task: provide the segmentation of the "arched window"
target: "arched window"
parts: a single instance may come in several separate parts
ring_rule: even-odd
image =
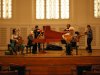
[[[100,0],[94,0],[94,17],[96,18],[100,18]]]
[[[69,0],[36,0],[36,19],[69,19]]]
[[[12,18],[12,0],[0,0],[0,19],[8,19]]]

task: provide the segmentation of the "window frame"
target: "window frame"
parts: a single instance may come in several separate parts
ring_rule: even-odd
[[[97,19],[100,19],[100,16],[97,16],[97,17],[95,16],[95,0],[93,0],[93,17]],[[100,13],[100,10],[99,10],[99,13]],[[99,5],[100,6],[100,4]],[[97,13],[97,14],[99,14]],[[100,8],[99,9],[100,9]]]
[[[46,0],[43,1],[45,1],[44,4],[44,19],[37,19],[36,16],[36,0],[35,1],[35,19],[38,20],[69,20],[71,16],[70,13],[71,9],[70,8],[70,4],[71,4],[70,0],[69,1],[69,8],[68,6],[69,10],[69,18],[66,18],[62,19],[61,16],[61,0],[59,0],[59,18],[57,19],[47,19],[46,16]],[[34,3],[33,2],[33,4],[34,4]]]
[[[10,12],[11,14],[10,15],[11,15],[11,17],[9,17],[9,12],[6,12],[8,14],[8,16],[6,15],[6,17],[4,18],[4,11],[3,10],[5,9],[3,8],[4,6],[3,6],[3,0],[1,0],[1,6],[0,7],[1,7],[1,12],[0,12],[1,14],[0,15],[1,16],[0,19],[3,19],[6,20],[6,19],[9,20],[9,19],[12,19],[12,15],[13,15],[13,0],[11,0],[11,6],[10,6],[11,8],[10,9],[11,11]],[[8,7],[7,8],[8,8]],[[9,9],[8,9],[9,10]]]

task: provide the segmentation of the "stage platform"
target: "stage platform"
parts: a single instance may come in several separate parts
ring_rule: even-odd
[[[24,55],[22,55],[19,53],[16,55],[11,55],[14,56],[22,56],[35,57],[65,57],[70,55],[66,55],[65,50],[45,50],[44,54],[43,52],[38,52],[37,54],[33,54],[28,52],[27,54],[26,51],[24,51]],[[72,55],[70,56],[100,56],[100,50],[93,50],[93,52],[92,53],[88,53],[87,50],[83,49],[78,50],[78,55],[76,55],[76,50],[75,49],[72,51]],[[0,50],[0,56],[5,56],[5,50]],[[7,56],[7,55],[6,54],[6,56]],[[9,56],[9,55],[8,54],[8,56]]]
[[[91,55],[89,52],[88,54],[86,50],[79,50],[78,56],[77,54],[76,56],[75,51],[73,51],[72,55],[67,55],[65,54],[65,50],[61,50],[63,51],[46,51],[46,53],[41,53],[35,54],[29,53],[31,54],[19,55],[21,54],[17,55],[4,55],[1,51],[0,54],[1,52],[0,57],[0,63],[4,64],[5,65],[14,64],[24,65],[29,69],[31,70],[31,75],[69,75],[73,72],[71,72],[73,68],[74,68],[78,65],[100,65],[100,50],[93,50],[93,52]]]

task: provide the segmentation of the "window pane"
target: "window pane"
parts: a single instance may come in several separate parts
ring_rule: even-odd
[[[59,0],[46,0],[46,19],[58,19],[59,17]]]
[[[12,17],[12,0],[3,0],[3,17],[4,19],[8,19]]]
[[[36,0],[36,19],[44,19],[44,0]]]
[[[64,19],[69,19],[69,0],[36,0],[36,19],[61,19],[59,18]],[[60,3],[60,4],[59,5],[59,3]]]
[[[99,18],[100,18],[100,0],[94,0],[94,17]]]
[[[69,17],[69,0],[61,0],[61,19],[68,19]]]

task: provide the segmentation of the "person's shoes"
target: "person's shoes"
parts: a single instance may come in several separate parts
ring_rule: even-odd
[[[32,52],[32,54],[37,54],[37,52]]]
[[[88,51],[88,53],[92,53],[92,51]]]
[[[66,53],[66,55],[73,55],[70,53]]]

